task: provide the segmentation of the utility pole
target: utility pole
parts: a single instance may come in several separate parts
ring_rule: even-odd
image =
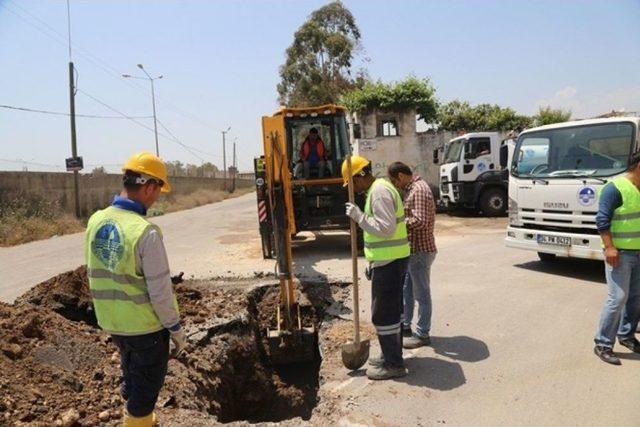
[[[160,155],[159,150],[158,136],[157,125],[156,106],[155,99],[154,80],[162,79],[164,75],[160,75],[156,77],[152,77],[146,70],[142,64],[137,64],[137,67],[145,73],[146,77],[142,77],[134,76],[127,74],[122,74],[122,78],[131,78],[138,79],[149,80],[151,85],[152,103],[154,126],[155,144],[156,150],[156,154],[159,158]]]
[[[77,158],[77,145],[76,132],[75,109],[75,94],[74,71],[74,65],[72,60],[71,37],[70,7],[69,0],[67,1],[68,23],[69,64],[68,62],[69,80],[70,112],[71,143],[72,155],[73,160]],[[74,191],[75,213],[76,217],[80,218],[79,184],[79,171],[77,170],[73,170],[74,176]]]
[[[230,125],[226,130],[222,131],[222,135],[223,155],[223,170],[224,188],[225,192],[227,189],[227,178],[226,157],[226,134],[230,131],[231,127]]]
[[[236,142],[237,138],[235,138],[233,144],[233,158],[232,187],[232,191],[230,192],[235,192],[236,186],[236,175],[237,171],[236,158]]]

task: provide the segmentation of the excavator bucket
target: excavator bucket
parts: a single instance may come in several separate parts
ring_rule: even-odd
[[[285,365],[299,363],[309,363],[315,361],[319,355],[318,346],[318,336],[314,326],[302,326],[302,321],[299,311],[299,305],[296,304],[296,319],[291,319],[299,325],[291,329],[279,328],[267,331],[268,351],[270,360],[273,365]],[[276,321],[283,326],[286,322],[282,314],[285,307],[280,306],[277,311]]]
[[[291,198],[291,182],[289,178],[288,161],[283,137],[284,133],[282,118],[265,118],[263,120],[263,129],[265,141],[265,157],[269,202],[271,212],[276,258],[277,273],[280,283],[280,292],[279,305],[276,311],[275,328],[267,330],[268,351],[271,362],[275,365],[309,362],[313,361],[319,353],[317,334],[313,326],[304,325],[296,297],[292,271],[293,267],[291,244],[291,236],[294,232],[293,209]]]

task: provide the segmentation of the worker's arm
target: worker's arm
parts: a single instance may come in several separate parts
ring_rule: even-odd
[[[395,203],[393,195],[389,189],[382,185],[378,185],[372,190],[371,199],[372,217],[363,213],[357,221],[359,226],[365,231],[382,238],[389,238],[394,235],[396,228]]]
[[[619,257],[618,250],[614,245],[612,235],[610,229],[614,211],[623,204],[622,197],[618,189],[612,184],[608,184],[602,189],[599,200],[599,208],[596,217],[596,225],[602,239],[605,248],[604,255],[607,263],[613,267],[617,267]]]
[[[174,304],[174,296],[167,255],[162,239],[161,234],[151,226],[145,234],[140,240],[138,247],[138,260],[141,271],[145,278],[151,303],[162,325],[171,332],[174,333],[180,330],[180,319],[179,314]]]

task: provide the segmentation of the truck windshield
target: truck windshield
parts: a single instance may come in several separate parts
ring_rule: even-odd
[[[600,177],[616,175],[626,170],[634,139],[634,125],[629,122],[610,123],[559,128],[522,134],[518,140],[511,168],[511,173],[518,177],[572,178],[579,177]]]
[[[456,140],[451,140],[446,150],[444,159],[444,163],[451,163],[460,161],[461,154],[465,141],[464,139],[460,139]]]

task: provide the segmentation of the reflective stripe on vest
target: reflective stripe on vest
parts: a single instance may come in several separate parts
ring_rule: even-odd
[[[138,277],[125,274],[117,274],[105,269],[93,269],[89,268],[87,272],[89,278],[99,279],[103,279],[107,278],[124,285],[130,285],[138,287],[146,291],[146,283],[144,278],[138,278]]]
[[[382,185],[389,189],[392,194],[394,199],[396,223],[396,228],[393,236],[386,238],[382,238],[370,233],[364,231],[364,248],[365,256],[368,261],[391,261],[408,257],[410,254],[403,203],[399,193],[391,183],[383,179],[377,179],[372,185],[368,193],[365,208],[365,214],[370,217],[373,215],[371,204],[371,196],[376,186]]]
[[[136,249],[140,239],[152,225],[143,217],[134,212],[114,207],[110,207],[93,214],[88,223],[86,234],[86,255],[90,289],[99,326],[109,333],[125,335],[141,335],[161,330],[163,327],[150,301],[145,278],[137,272],[136,257]],[[174,296],[174,304],[177,310],[177,303]]]
[[[613,239],[614,246],[619,249],[640,250],[640,192],[636,186],[627,178],[623,176],[613,180],[610,185],[615,185],[622,197],[622,205],[615,210],[612,218],[610,231]]]

